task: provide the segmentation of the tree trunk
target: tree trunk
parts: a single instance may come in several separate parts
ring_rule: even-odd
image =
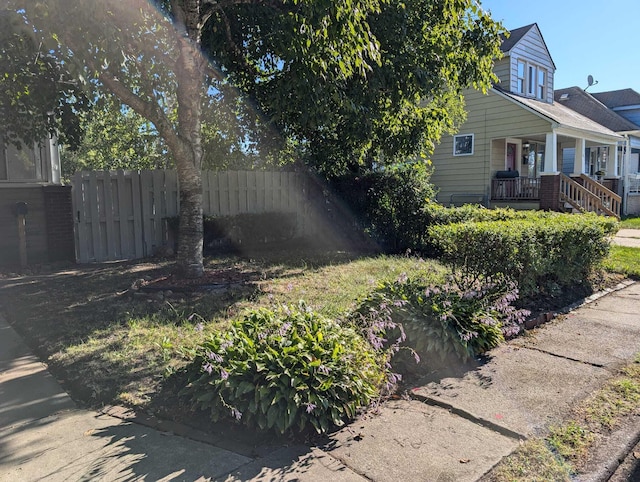
[[[204,275],[203,254],[202,160],[201,127],[201,104],[204,93],[204,60],[200,51],[200,2],[196,0],[179,0],[172,2],[178,30],[181,35],[179,56],[176,67],[178,112],[178,145],[173,147],[180,186],[180,219],[178,243],[177,264],[178,271],[182,276],[194,278]]]
[[[193,168],[186,169],[178,167],[178,175],[180,187],[180,216],[177,261],[178,274],[192,279],[204,275],[203,254],[203,225],[202,192],[201,170]],[[178,160],[176,155],[176,164],[186,164]]]

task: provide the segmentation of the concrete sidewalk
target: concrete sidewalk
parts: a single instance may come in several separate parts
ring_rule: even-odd
[[[612,241],[613,244],[621,246],[632,247],[640,248],[640,230],[636,229],[620,229],[616,234]]]
[[[623,364],[633,360],[640,346],[640,284],[631,284],[598,298],[492,351],[485,362],[459,376],[436,380],[411,389],[409,399],[384,403],[378,414],[367,416],[335,433],[319,446],[296,445],[267,447],[252,453],[223,440],[204,443],[193,430],[171,427],[169,433],[126,418],[115,409],[100,413],[79,409],[23,343],[12,328],[0,316],[0,481],[152,480],[299,481],[477,481],[527,437],[545,434],[549,426],[561,422],[573,405],[601,386]],[[640,426],[629,428],[612,449],[603,450],[604,457],[583,480],[606,480],[626,450],[637,442]]]

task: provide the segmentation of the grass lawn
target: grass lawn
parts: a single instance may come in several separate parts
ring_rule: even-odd
[[[629,217],[622,219],[620,222],[620,227],[622,228],[635,229],[640,229],[640,217]]]
[[[136,280],[161,278],[169,273],[171,266],[168,262],[151,263],[147,261],[78,266],[47,273],[25,276],[6,274],[0,276],[0,303],[9,321],[40,357],[48,363],[52,371],[74,398],[88,405],[123,404],[143,408],[162,405],[165,397],[160,395],[163,380],[186,362],[185,352],[194,346],[211,330],[220,327],[247,309],[283,303],[296,303],[300,300],[327,316],[336,317],[352,308],[355,302],[374,290],[379,282],[398,278],[403,273],[439,282],[444,274],[444,268],[435,261],[423,261],[415,258],[386,256],[358,257],[342,253],[292,257],[287,253],[258,259],[232,257],[207,259],[207,270],[232,273],[244,281],[222,292],[177,293],[162,302],[132,293],[129,288]]]
[[[640,248],[627,247],[626,246],[611,246],[611,251],[608,258],[604,261],[604,266],[606,270],[616,273],[619,273],[629,277],[640,279]]]

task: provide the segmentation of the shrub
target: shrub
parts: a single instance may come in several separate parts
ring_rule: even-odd
[[[408,249],[418,250],[423,246],[425,235],[425,225],[423,211],[425,204],[435,196],[435,190],[430,181],[431,169],[423,162],[400,164],[380,171],[369,172],[358,176],[345,177],[332,181],[333,190],[351,208],[362,228],[384,249],[391,252],[402,252]]]
[[[427,226],[433,225],[448,224],[464,222],[471,222],[490,221],[514,219],[522,218],[527,216],[526,211],[516,211],[509,208],[489,209],[481,205],[475,205],[469,204],[458,207],[447,207],[435,202],[429,202],[424,207],[424,212],[425,222]]]
[[[339,426],[356,415],[357,410],[368,405],[378,395],[385,378],[383,363],[380,354],[369,345],[357,331],[325,318],[303,307],[299,309],[284,307],[276,311],[266,309],[254,310],[241,320],[233,322],[229,329],[210,336],[198,350],[194,359],[187,369],[189,383],[182,393],[189,395],[195,407],[209,411],[212,421],[230,415],[247,425],[281,432],[297,430],[303,431],[311,425],[319,432],[324,432],[333,426]]]
[[[578,215],[537,212],[527,212],[511,220],[497,221],[467,222],[430,226],[429,233],[432,241],[442,253],[442,258],[464,280],[491,280],[504,278],[516,282],[523,296],[527,296],[556,287],[582,282],[607,256],[610,244],[609,237],[617,228],[617,221],[590,213]]]
[[[428,286],[419,280],[410,280],[403,277],[397,281],[385,283],[375,292],[362,302],[353,318],[357,321],[361,316],[390,309],[393,322],[403,329],[408,344],[420,357],[444,361],[452,354],[463,360],[476,356],[500,344],[505,338],[516,334],[528,313],[526,310],[517,310],[510,304],[517,299],[518,294],[513,285],[506,284],[481,286],[477,284],[463,289],[452,283],[447,283],[441,287]],[[389,339],[396,339],[397,330],[389,334]]]

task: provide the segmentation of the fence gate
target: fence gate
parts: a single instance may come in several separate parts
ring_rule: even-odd
[[[165,218],[179,215],[179,189],[176,172],[172,170],[132,171],[114,171],[93,171],[76,173],[72,179],[72,196],[75,225],[76,257],[78,262],[98,262],[140,258],[152,255],[157,247],[167,245],[168,235]],[[244,213],[275,212],[296,212],[298,221],[298,235],[307,234],[308,190],[305,177],[295,172],[266,171],[203,171],[203,211],[205,215],[218,215],[223,216]]]

